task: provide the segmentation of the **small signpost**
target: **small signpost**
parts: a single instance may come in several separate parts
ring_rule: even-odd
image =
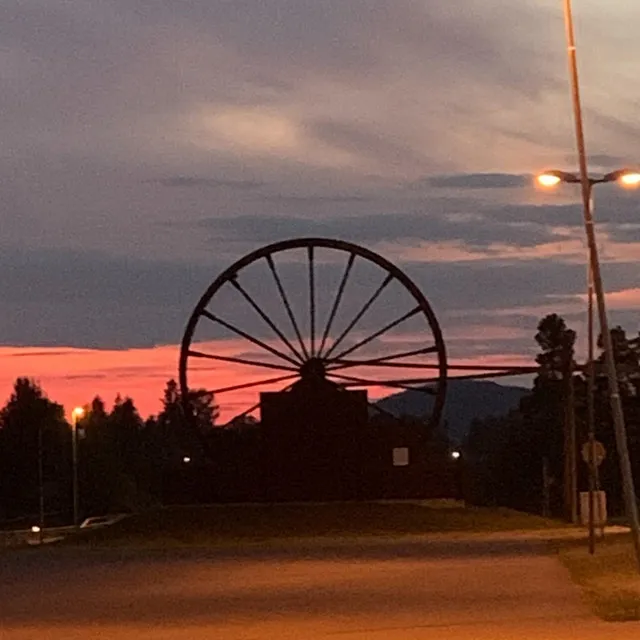
[[[601,465],[606,456],[606,450],[604,446],[601,442],[595,440],[592,442],[588,442],[584,443],[581,450],[581,454],[584,462],[590,465],[592,464],[597,467]]]
[[[593,438],[584,443],[581,449],[582,458],[589,468],[589,491],[581,494],[581,507],[583,524],[588,524],[589,532],[589,551],[592,555],[595,550],[595,531],[596,525],[603,533],[606,522],[606,495],[599,489],[597,480],[598,468],[606,458],[606,449],[602,443]],[[584,515],[586,510],[588,516],[586,523]]]

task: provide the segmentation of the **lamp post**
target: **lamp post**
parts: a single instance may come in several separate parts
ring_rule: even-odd
[[[44,473],[43,450],[43,427],[42,420],[40,420],[38,430],[38,478],[39,500],[39,525],[36,530],[39,534],[39,541],[41,545],[43,542],[45,523],[45,510],[44,487]]]
[[[578,158],[579,162],[584,224],[590,259],[601,330],[603,338],[610,401],[623,485],[626,510],[630,522],[637,566],[640,572],[640,525],[631,465],[629,455],[623,411],[620,397],[612,343],[609,327],[593,222],[589,205],[589,181],[578,72],[576,44],[574,31],[571,0],[563,0],[567,51]]]
[[[78,420],[84,416],[84,409],[81,407],[75,407],[72,412],[72,455],[73,509],[73,524],[77,529],[79,526],[79,497],[78,474],[78,465],[77,426]]]
[[[597,272],[599,285],[602,294],[602,285],[595,242],[589,244],[589,251],[587,285],[588,313],[587,325],[588,337],[588,348],[586,374],[587,380],[587,432],[589,447],[589,547],[590,553],[594,553],[594,490],[599,490],[599,482],[595,460],[595,412],[594,397],[595,381],[594,358],[594,277]],[[638,528],[638,517],[636,499],[627,447],[626,433],[617,385],[617,376],[612,376],[609,370],[610,394],[616,432],[616,437],[625,494],[627,514],[631,521],[637,555],[640,550],[640,534]],[[624,187],[630,188],[640,186],[640,171],[624,168],[606,174],[599,178],[587,177],[587,204],[586,217],[592,231],[594,206],[593,187],[598,184],[617,182]],[[561,183],[583,184],[581,177],[575,174],[558,170],[550,170],[538,175],[537,182],[544,187],[554,187]],[[603,298],[599,303],[601,325],[606,357],[613,359],[605,307]],[[572,452],[575,458],[575,442]],[[573,485],[574,499],[576,488]],[[575,459],[572,463],[575,469]]]
[[[590,551],[593,551],[594,541],[593,530],[594,496],[593,491],[598,489],[597,467],[594,462],[595,452],[595,419],[594,394],[595,382],[594,359],[594,291],[592,260],[590,255],[588,261],[587,288],[588,310],[588,349],[586,374],[587,380],[587,433],[590,446],[589,479],[589,513]],[[640,185],[640,173],[634,169],[624,168],[606,174],[599,178],[589,177],[587,182],[588,188],[589,213],[592,220],[594,209],[593,186],[600,184],[616,182],[627,188]],[[558,170],[548,170],[537,176],[537,183],[546,188],[555,187],[561,183],[576,184],[581,184],[581,178],[576,174]],[[571,457],[572,477],[571,486],[573,503],[575,503],[576,483],[575,477],[576,473],[575,433],[570,436],[572,440]]]

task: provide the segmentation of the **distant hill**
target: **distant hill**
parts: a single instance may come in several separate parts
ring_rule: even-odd
[[[452,441],[458,443],[465,439],[473,418],[482,418],[494,415],[504,415],[512,409],[517,408],[521,399],[530,393],[529,389],[522,387],[500,385],[494,382],[481,380],[453,380],[448,382],[447,393],[443,419],[447,424],[447,432]],[[423,393],[415,391],[405,391],[382,398],[376,403],[380,408],[395,415],[423,415],[430,411],[433,401],[431,397]]]

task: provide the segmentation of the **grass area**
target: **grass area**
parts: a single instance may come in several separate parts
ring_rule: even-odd
[[[417,503],[332,503],[322,504],[232,505],[175,507],[160,509],[132,516],[110,527],[85,533],[78,538],[69,539],[67,543],[97,546],[139,546],[146,547],[207,546],[322,537],[343,538],[358,536],[391,536],[441,532],[488,532],[553,528],[563,525],[555,521],[506,509],[490,509],[469,507],[439,508]]]
[[[607,621],[619,621],[640,620],[640,573],[638,573],[632,541],[629,534],[613,535],[596,545],[595,555],[590,555],[583,542],[580,547],[573,545],[560,550],[560,558],[569,570],[574,581],[582,587],[596,614]]]

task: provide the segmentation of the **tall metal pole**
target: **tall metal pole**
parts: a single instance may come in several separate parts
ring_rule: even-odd
[[[575,404],[574,375],[574,364],[572,360],[569,367],[568,391],[568,395],[567,399],[568,403],[569,433],[569,462],[570,482],[571,500],[570,504],[571,508],[571,521],[574,525],[578,523],[578,504],[577,499],[578,495],[577,466],[577,440],[576,427]]]
[[[579,89],[576,51],[571,6],[571,0],[564,0],[566,34],[571,82],[577,145],[578,149],[582,190],[584,220],[592,271],[607,370],[610,401],[621,473],[623,482],[624,497],[627,515],[631,526],[638,570],[640,571],[640,523],[628,447],[624,417],[619,390],[611,337],[609,329],[603,285],[596,243],[593,219],[590,204],[590,187],[588,174]]]
[[[575,396],[574,391],[573,376],[574,368],[572,360],[568,365],[563,382],[564,410],[564,500],[565,516],[571,523],[576,524],[578,520],[577,493],[577,466],[576,443]]]
[[[78,459],[77,436],[77,417],[74,411],[72,414],[73,427],[72,434],[72,462],[73,484],[73,524],[77,529],[79,526],[79,502],[78,479]]]
[[[542,458],[542,487],[543,491],[542,506],[542,513],[543,517],[550,517],[550,498],[549,465],[549,460],[546,456]]]
[[[594,395],[595,389],[594,336],[594,310],[593,299],[594,295],[592,262],[590,254],[587,269],[587,292],[588,304],[587,311],[588,315],[587,320],[588,345],[587,362],[587,432],[589,447],[588,470],[588,499],[589,517],[588,521],[589,533],[589,551],[592,556],[595,552],[595,517],[594,513],[595,501],[594,492],[599,489],[597,477],[598,468],[595,462],[595,400]],[[590,197],[589,204],[592,217],[594,212],[593,183],[590,181]],[[599,520],[601,519],[600,504],[599,505]]]
[[[43,450],[43,430],[42,419],[39,423],[38,432],[38,477],[39,499],[39,541],[41,545],[43,543],[45,522],[45,510],[44,487],[44,473]]]

